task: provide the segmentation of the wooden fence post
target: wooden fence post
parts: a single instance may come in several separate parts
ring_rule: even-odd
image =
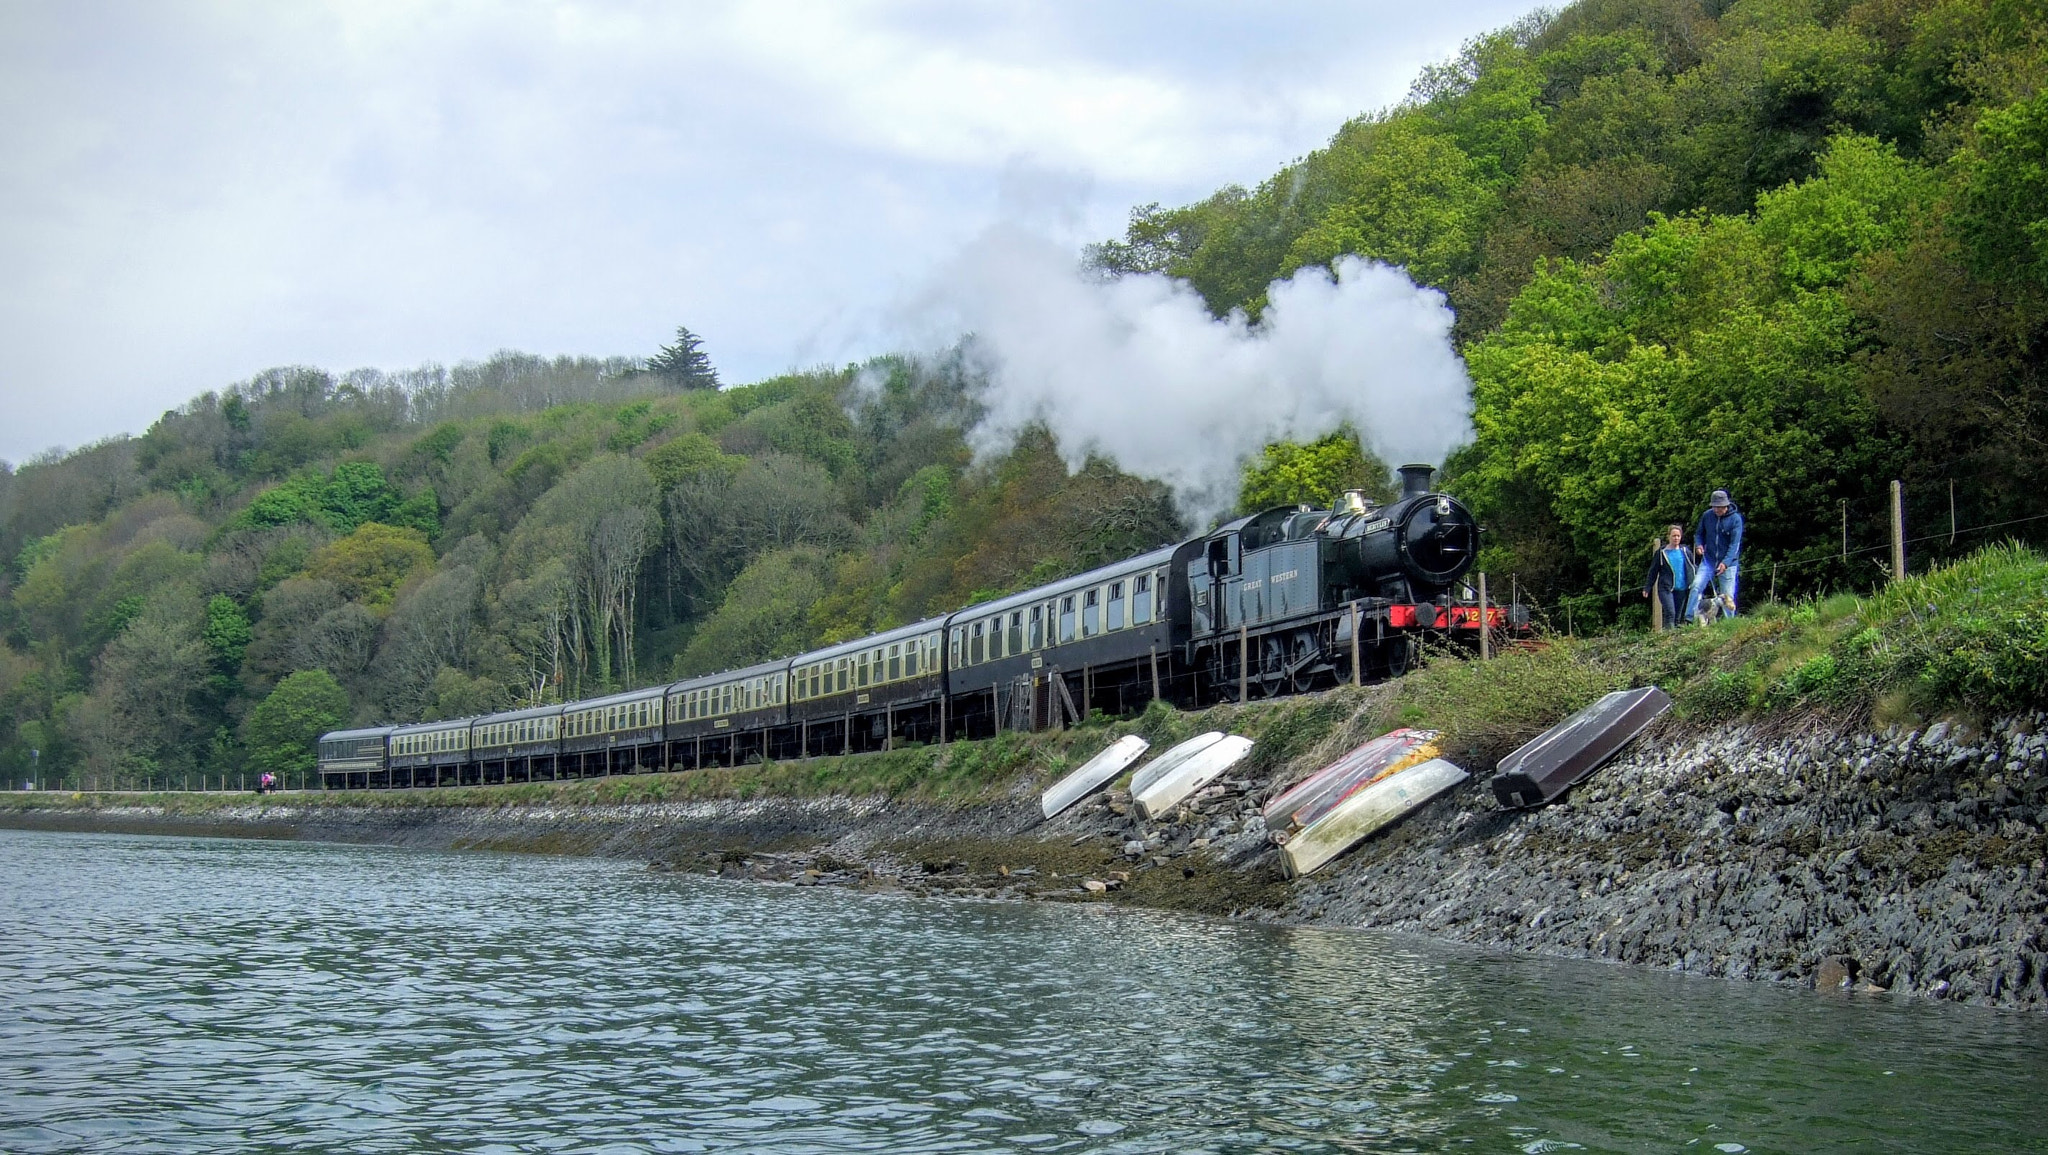
[[[1478,626],[1480,634],[1480,656],[1482,661],[1490,660],[1491,655],[1490,638],[1490,625],[1488,611],[1488,588],[1486,575],[1482,572],[1478,576]]]
[[[1362,686],[1362,677],[1359,603],[1354,599],[1350,604],[1351,660],[1351,679],[1354,687]]]
[[[1891,503],[1892,569],[1892,580],[1901,580],[1907,575],[1903,516],[1903,488],[1901,480],[1893,480],[1890,485]]]
[[[1249,671],[1248,652],[1248,625],[1241,617],[1240,627],[1239,646],[1240,657],[1239,704],[1248,702],[1248,675]]]

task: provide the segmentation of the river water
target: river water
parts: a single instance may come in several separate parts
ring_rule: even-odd
[[[2037,1017],[1866,996],[1832,996],[1575,962],[1502,957],[1352,931],[1270,929],[1102,907],[947,902],[659,875],[617,862],[309,844],[0,831],[0,1151],[1317,1151],[2048,1151],[2048,1023]]]

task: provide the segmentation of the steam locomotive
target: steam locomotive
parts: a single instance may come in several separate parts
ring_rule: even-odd
[[[1487,629],[1526,630],[1523,607],[1480,605],[1460,584],[1477,557],[1479,527],[1456,499],[1431,490],[1431,466],[1402,466],[1400,498],[1383,506],[1352,490],[1329,510],[1281,506],[1229,522],[1202,536],[1017,594],[788,659],[599,698],[456,720],[333,732],[318,740],[318,770],[327,789],[486,784],[562,779],[854,752],[1067,724],[1095,710],[1122,714],[1158,698],[1185,707],[1306,691],[1347,679],[1402,674],[1425,636],[1470,638]]]

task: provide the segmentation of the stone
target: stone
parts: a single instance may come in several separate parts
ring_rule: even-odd
[[[1853,987],[1859,969],[1855,960],[1846,956],[1831,956],[1822,959],[1815,976],[1815,989],[1826,991],[1847,989]]]
[[[1097,894],[1104,893],[1109,889],[1108,884],[1100,880],[1088,879],[1082,882],[1082,888],[1089,893]]]

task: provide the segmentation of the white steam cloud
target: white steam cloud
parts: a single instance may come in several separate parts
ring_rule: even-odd
[[[1015,226],[999,226],[982,235],[943,273],[926,306],[943,306],[989,358],[988,414],[977,434],[985,448],[1003,444],[1028,422],[1045,421],[1075,464],[1092,451],[1113,458],[1127,471],[1168,481],[1190,514],[1211,515],[1234,502],[1241,463],[1275,439],[1312,440],[1348,421],[1387,463],[1438,462],[1470,434],[1470,404],[1466,369],[1448,339],[1454,318],[1441,293],[1416,286],[1401,270],[1346,256],[1330,271],[1314,266],[1270,286],[1268,306],[1256,327],[1239,314],[1218,321],[1187,284],[1155,274],[1100,280],[1077,268],[1071,251]]]

